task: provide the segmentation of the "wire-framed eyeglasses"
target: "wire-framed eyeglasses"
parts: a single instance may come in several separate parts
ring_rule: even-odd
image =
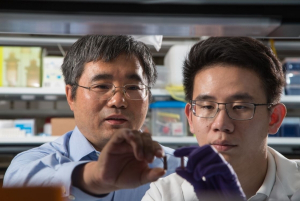
[[[214,118],[219,111],[220,111],[219,106],[220,105],[225,105],[225,109],[228,116],[230,118],[234,120],[250,120],[254,117],[255,111],[257,106],[268,106],[268,108],[270,108],[274,105],[272,103],[260,104],[241,102],[219,103],[213,101],[191,100],[190,103],[192,107],[191,108],[192,111],[195,116],[202,118]]]
[[[143,100],[148,95],[148,91],[152,88],[142,84],[127,84],[121,87],[117,87],[115,86],[111,83],[100,83],[94,84],[89,87],[78,85],[80,84],[75,83],[74,85],[75,85],[96,93],[98,98],[102,100],[107,100],[111,98],[115,95],[116,91],[117,88],[121,88],[124,94],[128,99],[135,100]]]

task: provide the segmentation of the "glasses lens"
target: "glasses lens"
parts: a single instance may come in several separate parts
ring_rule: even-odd
[[[254,114],[254,108],[255,108],[254,104],[248,103],[228,103],[226,106],[227,111],[229,116],[233,119],[238,120],[247,120],[252,118]]]
[[[144,99],[147,95],[147,90],[145,85],[139,84],[129,84],[124,86],[126,93],[127,97],[133,100],[137,100]]]
[[[92,86],[91,85],[91,90],[94,92],[96,92],[100,99],[106,100],[112,97],[114,89],[114,85],[109,83],[100,83],[102,84],[98,83],[100,84],[96,84]]]
[[[199,117],[210,118],[214,117],[218,109],[218,104],[214,102],[206,101],[195,101],[193,111],[195,115]]]
[[[124,88],[126,95],[129,99],[136,100],[144,99],[147,95],[147,90],[145,85],[139,84],[129,84],[122,87],[116,87],[119,88]],[[115,93],[115,89],[116,89],[113,84],[107,83],[101,83],[91,86],[91,91],[96,92],[99,98],[103,100],[107,100],[111,98]]]

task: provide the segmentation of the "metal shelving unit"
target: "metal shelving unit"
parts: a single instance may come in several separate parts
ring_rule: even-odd
[[[22,100],[26,101],[39,100],[51,101],[60,100],[64,100],[66,99],[65,90],[64,88],[45,88],[41,87],[39,88],[19,87],[0,87],[0,100]],[[152,89],[151,91],[153,96],[169,96],[169,93],[164,89]]]
[[[3,99],[1,98],[18,97],[19,97],[19,100],[35,100],[35,98],[40,96],[44,97],[44,100],[56,100],[59,96],[65,97],[65,89],[63,88],[46,88],[40,87],[40,88],[18,87],[0,87],[0,97],[2,101]],[[299,96],[295,95],[283,95],[281,98],[281,102],[289,104],[299,104],[300,106],[300,94]],[[153,96],[168,96],[170,95],[168,91],[164,89],[153,88],[151,91]]]
[[[54,141],[59,137],[57,136],[48,136],[50,137],[42,136],[36,136],[32,137],[24,137],[12,138],[4,137],[0,138],[0,154],[16,154],[34,147],[40,146],[41,144]],[[275,149],[284,154],[300,154],[300,138],[292,137],[268,137],[268,145]],[[153,136],[153,140],[157,141],[161,144],[166,146],[175,148],[184,145],[198,145],[197,141],[195,137],[171,137]]]
[[[0,137],[0,145],[21,144],[35,144],[37,145],[49,142],[56,140],[59,136],[36,136],[32,137],[17,137],[13,138],[7,137]],[[162,144],[179,144],[177,145],[184,144],[197,144],[197,142],[196,138],[191,136],[189,137],[169,137],[157,136],[153,136],[153,140],[157,141]],[[272,146],[285,145],[295,145],[300,147],[300,138],[294,137],[269,137],[268,140],[268,144]]]

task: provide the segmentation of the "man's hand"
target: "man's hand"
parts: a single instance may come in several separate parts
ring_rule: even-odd
[[[76,179],[76,186],[89,193],[98,195],[101,194],[105,194],[119,189],[134,188],[139,186],[156,180],[160,177],[165,174],[165,170],[162,168],[149,168],[148,163],[151,163],[154,159],[154,157],[163,157],[164,153],[162,147],[157,142],[153,141],[150,134],[128,129],[121,129],[116,132],[105,146],[102,151],[97,162],[91,162],[78,169],[75,174],[82,174],[83,178],[79,180]]]
[[[180,167],[176,169],[176,173],[190,182],[193,186],[198,198],[201,199],[205,198],[209,200],[211,199],[214,200],[246,200],[246,198],[235,173],[231,166],[214,148],[209,145],[205,145],[201,147],[186,147],[175,150],[174,155],[177,157],[189,156],[188,157],[187,167],[184,168]]]

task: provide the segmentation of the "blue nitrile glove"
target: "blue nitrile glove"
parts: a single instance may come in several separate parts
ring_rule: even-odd
[[[188,158],[187,166],[185,168],[179,167],[176,169],[176,173],[188,181],[193,185],[195,193],[200,200],[204,196],[208,196],[212,195],[214,199],[215,198],[222,200],[246,200],[246,197],[242,189],[235,173],[231,166],[212,146],[208,145],[200,146],[186,147],[180,148],[174,151],[174,156],[179,157],[187,156]]]

